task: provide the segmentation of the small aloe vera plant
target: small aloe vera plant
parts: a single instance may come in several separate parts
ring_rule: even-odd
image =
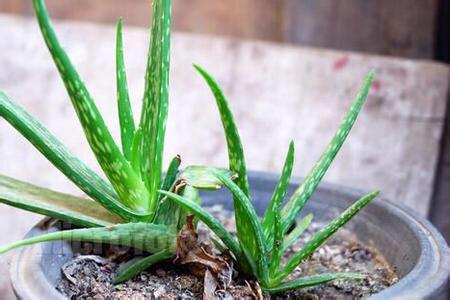
[[[16,242],[0,249],[1,254],[17,247],[53,240],[71,240],[99,242],[128,246],[151,253],[148,257],[132,260],[120,267],[116,283],[126,280],[155,263],[173,257],[177,249],[177,236],[189,216],[193,215],[210,227],[220,240],[214,242],[220,249],[230,252],[240,271],[256,278],[265,292],[274,293],[311,286],[337,279],[362,279],[363,275],[351,273],[322,274],[289,280],[292,271],[360,210],[379,194],[374,192],[362,198],[313,237],[300,252],[294,254],[285,265],[281,264],[283,254],[307,228],[313,219],[311,215],[306,216],[290,230],[347,137],[366,99],[373,77],[371,72],[357,98],[325,152],[308,176],[282,208],[290,181],[294,159],[294,144],[290,144],[284,167],[265,215],[259,219],[252,205],[243,148],[235,122],[225,97],[218,84],[206,71],[196,66],[215,96],[226,135],[229,157],[229,170],[191,165],[179,173],[180,157],[175,156],[164,175],[162,168],[165,128],[168,111],[168,96],[170,51],[171,0],[153,0],[153,19],[140,124],[135,124],[128,93],[123,53],[121,20],[117,25],[116,65],[118,110],[121,134],[121,148],[116,144],[86,87],[59,42],[53,29],[43,0],[32,0],[42,34],[64,83],[90,146],[109,183],[103,179],[69,152],[43,125],[5,94],[0,91],[0,115],[23,135],[53,164],[91,198],[88,199],[66,195],[0,175],[0,202],[68,222],[82,228],[51,233]],[[198,189],[216,189],[226,185],[233,195],[237,234],[237,240],[201,206]]]
[[[356,202],[344,212],[312,237],[301,250],[290,257],[286,264],[281,264],[284,253],[299,237],[308,227],[312,220],[313,215],[307,215],[296,224],[291,231],[296,219],[315,190],[343,144],[356,120],[359,113],[366,99],[375,73],[370,72],[357,97],[332,140],[319,160],[302,183],[296,190],[284,206],[282,204],[286,196],[292,173],[294,158],[294,143],[290,143],[289,148],[282,172],[264,216],[259,218],[251,202],[244,152],[236,124],[224,94],[216,81],[204,70],[197,66],[196,68],[204,78],[215,96],[225,133],[228,147],[229,163],[230,170],[238,175],[236,182],[216,171],[212,171],[218,180],[231,191],[234,199],[234,210],[237,233],[237,241],[216,219],[200,206],[187,198],[168,191],[160,191],[165,195],[180,205],[191,211],[201,220],[210,227],[220,240],[215,243],[232,253],[242,271],[257,278],[263,290],[269,293],[280,293],[288,290],[304,288],[338,279],[363,279],[364,275],[353,273],[328,273],[294,279],[286,280],[295,269],[340,228],[344,225],[365,206],[378,196],[379,192],[370,193]]]

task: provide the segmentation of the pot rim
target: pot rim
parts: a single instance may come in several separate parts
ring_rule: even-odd
[[[393,215],[407,225],[420,242],[421,252],[417,262],[411,271],[392,286],[370,297],[375,300],[388,299],[425,299],[435,295],[439,290],[444,296],[450,268],[450,250],[445,240],[435,227],[427,220],[409,208],[392,202],[381,197],[370,204],[378,206],[389,214]],[[42,249],[39,244],[22,248],[14,256],[11,262],[10,269],[11,280],[14,291],[19,299],[32,299],[32,295],[40,294],[40,289],[34,284],[37,280],[47,286],[47,295],[51,294],[53,299],[63,299],[62,295],[47,281],[45,275],[40,267],[40,256]],[[323,182],[319,185],[319,189],[345,194],[350,197],[359,198],[365,193],[360,190],[332,183]],[[278,181],[278,176],[272,173],[252,171],[249,174],[249,179],[272,182]],[[39,234],[39,228],[50,218],[45,218],[29,231],[26,236]],[[301,182],[299,177],[293,178],[292,182]],[[31,254],[31,259],[23,259]]]

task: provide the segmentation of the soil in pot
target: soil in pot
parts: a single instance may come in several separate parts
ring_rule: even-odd
[[[276,299],[346,299],[365,298],[390,286],[398,280],[395,271],[375,249],[359,243],[344,228],[317,251],[292,274],[292,278],[329,272],[359,272],[367,275],[366,279],[359,281],[335,281],[327,284],[274,296],[262,295],[258,285],[250,279],[237,275],[224,288],[223,283],[217,288],[214,296],[218,299],[252,299],[257,298]],[[169,262],[158,264],[125,283],[114,286],[112,282],[117,270],[119,263],[130,259],[130,252],[119,248],[113,248],[103,255],[93,255],[95,248],[87,244],[84,253],[78,254],[62,267],[62,280],[57,288],[69,298],[122,299],[197,299],[203,298],[205,278],[195,276],[187,269]],[[234,231],[234,221],[230,213],[224,210],[220,205],[209,209],[230,231]],[[291,254],[297,252],[323,224],[314,223],[291,248],[285,259]],[[201,223],[198,230],[202,240],[206,240],[211,233]]]

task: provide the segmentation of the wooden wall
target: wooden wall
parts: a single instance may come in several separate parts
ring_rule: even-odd
[[[174,26],[176,30],[192,32],[287,42],[304,45],[417,58],[433,58],[435,23],[438,0],[265,0],[174,0]],[[126,24],[142,26],[148,26],[150,18],[150,0],[47,0],[52,15],[57,18],[109,22],[115,22],[118,16],[123,16]],[[1,0],[0,11],[26,15],[32,15],[31,0]]]
[[[434,53],[434,45],[435,19],[438,1],[434,0],[329,0],[288,0],[286,12],[287,24],[287,40],[296,43],[322,47],[385,54],[397,56],[417,58],[432,58]]]
[[[176,30],[210,34],[214,34],[279,41],[282,39],[282,9],[284,5],[284,0],[189,0],[174,0],[174,26]],[[83,20],[101,22],[115,22],[119,16],[123,16],[125,24],[141,26],[146,26],[150,25],[151,9],[150,0],[47,0],[47,4],[51,13],[54,18]],[[30,0],[0,0],[0,11],[18,14],[29,15],[33,14]]]
[[[212,34],[220,34],[248,38],[252,38],[278,41],[282,41],[283,37],[283,14],[284,0],[188,0],[177,0],[174,5],[174,26],[180,30],[192,32],[198,32]]]

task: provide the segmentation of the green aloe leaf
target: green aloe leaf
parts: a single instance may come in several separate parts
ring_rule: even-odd
[[[162,224],[174,226],[179,232],[186,223],[186,221],[188,216],[194,214],[189,210],[184,207],[177,204],[176,202],[168,200],[164,201],[164,198],[161,202],[161,210],[157,214],[154,222],[158,224]],[[198,190],[190,186],[183,186],[178,193],[184,198],[200,206],[201,204],[201,199],[199,195]]]
[[[176,203],[186,209],[191,211],[194,215],[209,227],[232,253],[235,255],[239,262],[245,261],[245,257],[244,257],[239,244],[222,224],[216,219],[208,212],[199,205],[189,199],[176,194],[171,192],[160,190],[159,193],[163,194]]]
[[[160,194],[159,199],[160,203],[158,206],[156,215],[153,222],[157,224],[176,225],[179,223],[180,213],[180,208],[177,204],[172,201],[162,201],[164,196]],[[173,158],[169,166],[161,188],[163,190],[169,191],[174,188],[175,183],[180,164],[181,164],[181,157],[177,155],[175,158]]]
[[[294,143],[291,141],[282,172],[278,182],[271,199],[270,203],[264,216],[262,220],[262,224],[267,244],[273,243],[274,231],[275,220],[279,221],[275,217],[279,212],[282,202],[286,195],[289,185],[292,173],[295,152]]]
[[[133,136],[133,139],[131,149],[130,159],[131,165],[136,174],[141,178],[141,174],[140,172],[141,168],[140,149],[142,138],[142,130],[139,126],[139,128],[137,128]]]
[[[283,271],[278,275],[274,281],[275,283],[279,283],[291,273],[302,262],[308,257],[339,229],[343,226],[349,221],[364,207],[368,204],[379,195],[379,192],[374,192],[363,197],[355,203],[345,211],[338,217],[331,222],[324,228],[314,235],[308,243],[304,246],[300,252],[295,253],[286,265]]]
[[[372,70],[368,75],[360,91],[357,96],[355,101],[346,115],[335,135],[322,156],[310,172],[304,181],[292,196],[284,208],[282,213],[283,219],[283,231],[286,232],[295,220],[298,214],[303,208],[313,193],[325,174],[350,132],[367,97],[374,78],[374,73]]]
[[[236,182],[239,187],[247,197],[250,197],[245,158],[241,140],[239,134],[233,115],[230,109],[226,98],[219,85],[214,78],[199,66],[195,65],[196,70],[198,71],[208,84],[216,100],[226,137],[229,160],[229,167],[231,171],[237,173],[238,177]]]
[[[234,173],[226,169],[208,167],[204,166],[188,166],[180,175],[180,179],[187,184],[198,189],[207,190],[217,190],[223,186],[222,182],[219,180],[215,174],[218,172],[227,177],[231,179],[235,179],[236,177]]]
[[[269,273],[271,277],[277,272],[283,255],[281,244],[283,239],[283,234],[281,226],[281,214],[280,207],[281,203],[278,203],[275,208],[276,210],[274,216],[273,234],[272,251],[272,255],[270,264],[269,269]]]
[[[148,209],[145,206],[149,198],[149,194],[144,184],[133,170],[129,163],[122,155],[119,149],[115,143],[103,119],[87,89],[63,48],[60,44],[54,31],[52,26],[43,0],[33,0],[35,11],[42,34],[67,90],[75,110],[81,123],[88,142],[99,163],[105,174],[118,194],[120,200],[128,207],[139,213],[147,213]]]
[[[125,206],[119,202],[116,194],[112,187],[71,153],[67,149],[64,145],[59,142],[49,131],[19,105],[2,92],[0,92],[0,116],[2,117],[22,134],[39,151],[55,166],[65,175],[90,197],[99,203],[108,210],[126,220],[142,220],[148,217],[144,214],[138,214]]]
[[[355,273],[327,273],[311,276],[302,277],[297,279],[286,282],[272,288],[264,288],[263,286],[263,291],[272,294],[282,293],[287,291],[300,289],[314,286],[336,280],[361,280],[365,278],[365,276],[361,274]]]
[[[152,253],[156,253],[165,250],[175,253],[176,243],[176,233],[170,230],[167,226],[145,223],[128,223],[105,227],[97,228],[79,229],[63,231],[59,231],[30,238],[10,244],[4,247],[0,248],[0,255],[19,247],[45,242],[62,240],[73,241],[82,241],[100,243],[105,243],[114,245],[127,246],[140,250]]]
[[[128,161],[131,161],[131,156],[135,127],[133,115],[129,98],[127,78],[125,67],[123,46],[122,29],[122,19],[119,19],[117,23],[116,48],[116,68],[117,90],[118,110],[120,125],[122,148],[123,154]]]
[[[6,176],[0,175],[0,202],[15,207],[36,213],[56,218],[81,227],[103,227],[123,222],[120,218],[106,210],[95,202],[87,199],[73,196],[57,192],[14,179]]]
[[[198,193],[198,190],[216,190],[222,186],[222,182],[218,180],[214,172],[219,172],[230,178],[235,178],[229,170],[202,166],[188,166],[180,175],[175,183],[175,186],[163,182],[162,190],[175,190],[177,193],[193,202],[200,204],[201,200]],[[168,224],[178,224],[176,228],[181,229],[186,221],[186,217],[192,213],[184,208],[181,207],[173,201],[160,201],[160,203],[157,214],[155,218],[155,223]],[[175,179],[173,172],[177,171],[179,164],[176,157],[169,167],[169,169],[165,179],[173,183]]]
[[[171,252],[164,249],[163,251],[156,253],[144,258],[137,258],[125,263],[120,266],[117,272],[117,276],[114,281],[114,284],[118,284],[126,281],[132,278],[143,271],[144,271],[154,264],[168,259],[175,254]]]
[[[287,250],[304,232],[309,226],[312,222],[313,216],[312,214],[309,214],[300,221],[296,226],[285,238],[283,242],[281,247],[283,252]]]
[[[284,253],[299,237],[307,228],[310,224],[312,220],[312,214],[308,215],[300,221],[294,229],[283,239],[283,235],[281,231],[281,218],[278,213],[278,218],[275,220],[280,220],[275,222],[276,226],[275,227],[274,232],[276,232],[275,237],[273,244],[273,250],[272,259],[270,267],[270,273],[272,277],[276,275],[279,271],[279,267]]]
[[[145,182],[150,192],[150,199],[148,203],[148,210],[153,214],[156,212],[159,196],[156,191],[160,189],[162,172],[162,165],[166,124],[168,112],[169,82],[170,54],[171,0],[153,0],[153,20],[151,32],[151,39],[149,49],[143,102],[140,125],[142,129],[142,139],[140,152],[141,156],[141,172]]]
[[[170,190],[170,189],[174,184],[176,180],[180,165],[181,165],[181,157],[177,154],[172,160],[170,163],[163,181],[163,183],[161,187],[162,190]]]
[[[266,252],[272,252],[271,263],[270,262],[269,272],[271,276],[277,272],[283,255],[282,245],[283,237],[281,214],[281,204],[287,192],[292,172],[295,151],[293,142],[291,141],[281,176],[275,189],[268,209],[262,221],[262,225],[265,232],[266,244],[273,246],[271,248],[267,247],[268,251]]]
[[[181,196],[182,196],[186,199],[187,199],[191,202],[195,203],[200,206],[201,206],[201,199],[199,195],[198,189],[195,188],[188,185],[182,188]],[[177,208],[176,219],[174,220],[178,219],[178,225],[176,229],[181,230],[186,223],[187,218],[189,215],[193,215],[193,212],[181,206],[177,205]],[[169,201],[172,202],[174,201]]]
[[[263,285],[268,282],[268,274],[267,253],[262,226],[261,225],[257,214],[251,202],[241,189],[228,177],[219,172],[215,172],[215,174],[220,181],[230,190],[234,197],[234,204],[237,235],[242,247],[245,251],[251,255],[252,260],[256,262],[258,273],[257,272],[258,278],[261,281]]]

